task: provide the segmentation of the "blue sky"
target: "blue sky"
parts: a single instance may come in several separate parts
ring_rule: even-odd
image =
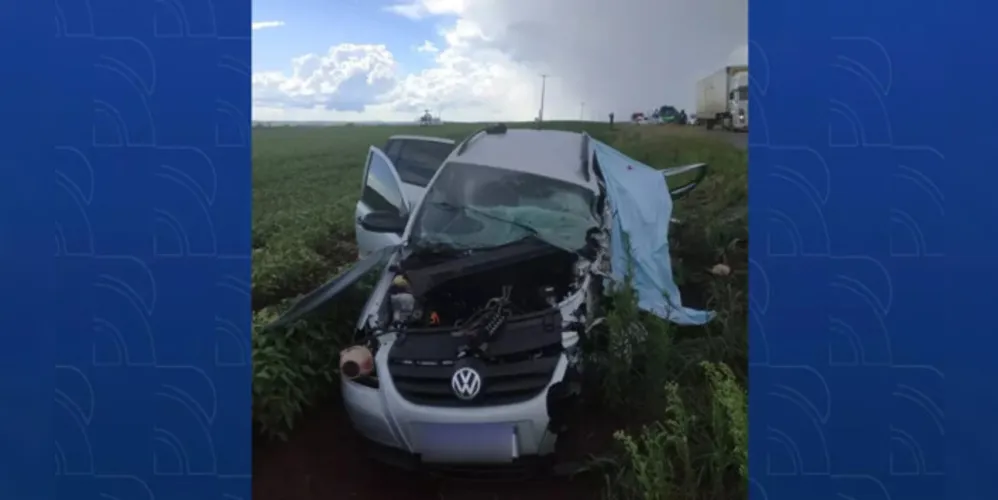
[[[262,120],[413,120],[427,108],[436,115],[446,111],[449,118],[464,120],[491,119],[505,113],[514,119],[529,120],[535,113],[537,97],[536,81],[512,83],[518,71],[501,52],[476,48],[475,43],[483,41],[475,24],[458,16],[465,0],[399,0],[395,2],[350,0],[321,1],[317,0],[255,0],[253,24],[272,24],[253,31],[254,119]],[[502,97],[516,97],[516,107],[502,101]],[[392,11],[389,6],[410,6],[409,10]]]
[[[441,43],[438,28],[442,20],[438,18],[414,20],[383,10],[394,2],[377,0],[253,0],[253,18],[255,22],[283,21],[282,27],[254,30],[253,65],[255,71],[285,70],[293,57],[309,53],[323,53],[331,46],[346,42],[360,44],[385,44],[393,54],[404,71],[419,71],[432,64],[432,56],[413,50],[427,39],[437,45]]]
[[[533,120],[540,106],[540,73],[554,74],[548,81],[544,115],[551,119],[577,119],[583,111],[587,119],[605,119],[610,110],[621,116],[667,104],[682,108],[692,107],[695,80],[727,63],[733,53],[747,54],[747,0],[629,0],[603,1],[561,0],[254,0],[253,23],[273,23],[270,27],[253,30],[253,66],[254,120],[414,120],[427,108],[447,121]],[[434,50],[416,50],[428,42]]]

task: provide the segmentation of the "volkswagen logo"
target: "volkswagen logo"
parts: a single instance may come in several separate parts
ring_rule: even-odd
[[[451,386],[452,390],[457,397],[462,400],[469,401],[473,399],[479,394],[482,384],[482,380],[480,374],[475,370],[469,367],[462,367],[455,371],[451,380]]]

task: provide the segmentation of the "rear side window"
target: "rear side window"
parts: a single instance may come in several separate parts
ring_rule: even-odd
[[[399,155],[403,144],[403,140],[390,140],[386,145],[384,152],[391,159],[393,163],[396,163]]]
[[[452,143],[437,142],[422,140],[405,140],[399,152],[394,155],[389,153],[394,163],[401,181],[405,183],[425,187],[455,147]]]

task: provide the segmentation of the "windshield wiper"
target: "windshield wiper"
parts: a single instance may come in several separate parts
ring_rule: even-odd
[[[441,256],[456,255],[466,253],[468,249],[457,248],[451,245],[439,242],[422,242],[416,241],[412,246],[415,255],[437,255]]]
[[[414,238],[409,245],[413,255],[428,256],[452,256],[461,255],[469,253],[469,249],[456,246],[455,245],[432,239],[426,240],[419,238]]]
[[[429,204],[437,207],[442,208],[448,211],[463,211],[464,207],[455,204],[451,202],[445,201],[430,201]]]

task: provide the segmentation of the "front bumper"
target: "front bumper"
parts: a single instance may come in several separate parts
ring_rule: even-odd
[[[512,465],[525,459],[553,454],[557,435],[549,430],[548,393],[552,385],[563,380],[568,370],[568,359],[562,353],[546,389],[537,396],[519,403],[496,406],[472,407],[445,407],[417,405],[405,400],[399,393],[389,376],[379,377],[380,387],[376,389],[346,379],[342,379],[342,391],[345,408],[356,430],[369,440],[388,449],[400,451],[412,461],[423,464],[465,464]],[[388,373],[387,349],[380,349],[375,360],[378,373]]]
[[[740,117],[738,116],[733,117],[732,122],[732,126],[733,130],[740,131],[748,131],[748,118],[747,114]]]
[[[368,440],[365,444],[365,457],[401,470],[430,474],[452,479],[508,481],[520,481],[530,479],[543,474],[558,472],[554,454],[542,456],[528,456],[502,463],[478,464],[457,464],[424,462],[419,456],[400,449],[391,447]]]

